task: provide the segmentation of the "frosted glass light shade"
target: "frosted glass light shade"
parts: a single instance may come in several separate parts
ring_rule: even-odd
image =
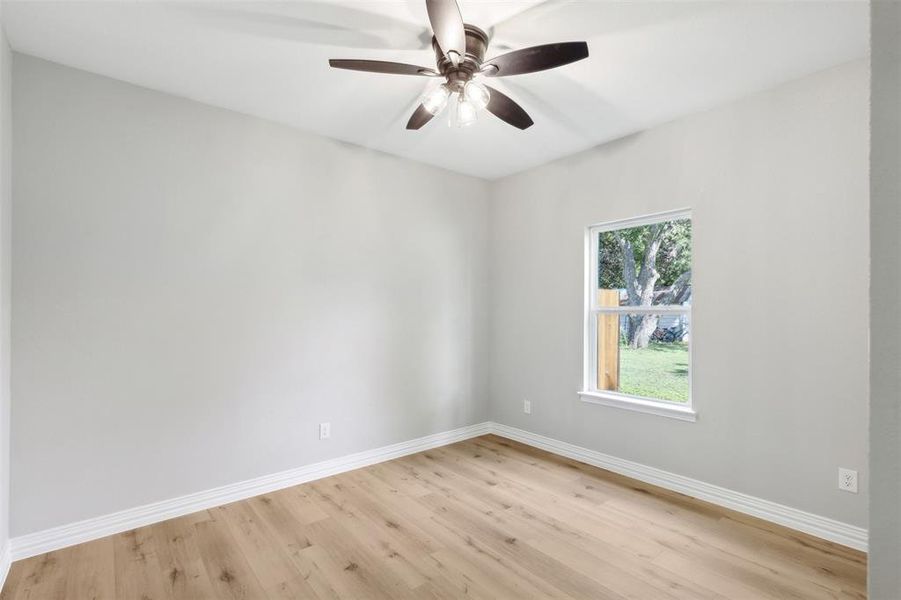
[[[450,92],[445,85],[440,85],[427,92],[422,96],[421,101],[424,108],[433,115],[438,115],[446,106]]]
[[[485,86],[475,81],[468,81],[464,88],[464,93],[465,99],[474,105],[477,110],[482,110],[487,106],[490,100],[490,92]]]

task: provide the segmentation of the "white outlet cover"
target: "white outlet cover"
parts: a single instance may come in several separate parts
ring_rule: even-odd
[[[853,493],[858,493],[858,472],[855,470],[839,468],[839,480],[838,485],[839,489],[845,491]]]
[[[327,423],[321,423],[319,427],[319,437],[322,441],[322,439],[328,439],[330,436],[330,423],[326,422]]]
[[[524,400],[523,407],[524,413],[527,414],[531,414],[531,402],[527,400]]]

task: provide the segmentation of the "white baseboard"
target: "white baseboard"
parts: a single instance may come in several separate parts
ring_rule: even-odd
[[[614,472],[635,479],[800,531],[817,537],[863,551],[867,551],[868,533],[866,529],[700,481],[630,461],[505,425],[494,423],[492,429],[496,434],[522,443]]]
[[[294,469],[172,499],[153,503],[13,538],[10,543],[12,560],[18,560],[180,516],[207,509],[378,463],[490,433],[493,427],[492,423],[484,422],[399,443],[320,462]]]
[[[493,433],[519,442],[722,506],[863,551],[867,549],[867,531],[861,528],[644,465],[611,456],[523,430],[492,422],[485,422],[314,464],[217,488],[89,519],[13,538],[0,552],[0,573],[4,578],[11,560],[18,560],[165,520],[248,498],[486,434]]]
[[[5,540],[0,548],[0,590],[2,590],[9,572],[12,560],[11,555],[11,545],[9,540]]]

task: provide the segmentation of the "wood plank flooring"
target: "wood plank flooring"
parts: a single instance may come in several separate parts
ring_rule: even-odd
[[[363,599],[509,598],[614,599],[844,599],[865,597],[866,559],[862,553],[497,437],[485,436],[75,546],[14,563],[0,600],[113,599],[119,600],[352,598]]]

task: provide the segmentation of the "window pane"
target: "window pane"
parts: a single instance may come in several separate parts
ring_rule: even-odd
[[[597,388],[601,390],[614,391],[633,396],[683,403],[689,401],[689,359],[690,319],[688,315],[658,314],[611,314],[599,313],[597,317]]]
[[[604,296],[599,306],[616,306],[689,305],[691,301],[691,219],[677,219],[648,225],[601,232],[598,238],[598,289],[603,293],[609,290],[617,293],[617,304],[611,304],[612,296]]]

